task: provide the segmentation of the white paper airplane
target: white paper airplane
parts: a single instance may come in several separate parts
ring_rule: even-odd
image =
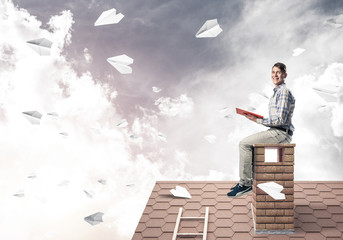
[[[132,183],[130,184],[126,184],[126,187],[134,187],[136,185]]]
[[[13,195],[13,196],[20,197],[24,197],[25,195],[24,190],[20,190],[14,194]]]
[[[167,136],[166,135],[162,133],[158,133],[157,137],[161,140],[165,142],[167,141]]]
[[[343,96],[342,88],[338,85],[332,84],[325,84],[327,85],[322,85],[319,87],[314,87],[313,90],[327,102],[339,102]]]
[[[114,24],[118,23],[123,19],[124,15],[121,13],[116,14],[116,10],[117,9],[113,8],[112,9],[105,11],[101,14],[94,24],[94,26],[106,25],[110,24]]]
[[[302,54],[305,50],[306,49],[301,48],[297,48],[293,50],[293,55],[291,56],[298,56]]]
[[[91,215],[84,218],[85,221],[92,225],[95,225],[100,223],[103,222],[102,216],[105,214],[101,212],[97,212],[97,213]]]
[[[230,107],[225,107],[218,110],[218,111],[222,113],[226,112],[229,108]]]
[[[280,200],[285,199],[285,194],[281,193],[282,189],[283,191],[283,186],[278,184],[274,182],[268,182],[264,183],[261,183],[256,186],[260,188],[270,196],[276,200]]]
[[[35,173],[31,173],[27,178],[34,179],[37,177]]]
[[[90,191],[88,191],[84,190],[85,193],[87,197],[92,198],[93,198],[94,194],[94,192]]]
[[[127,66],[131,64],[135,61],[133,59],[124,54],[122,55],[121,55],[113,57],[107,59],[108,62],[122,74],[131,74],[132,72],[132,68],[129,66]]]
[[[209,38],[218,36],[223,30],[220,27],[217,21],[217,19],[213,19],[211,20],[207,20],[204,24],[196,34],[195,36],[198,38]]]
[[[27,42],[31,48],[35,51],[40,55],[42,56],[46,56],[50,55],[50,50],[53,43],[49,40],[44,38],[39,38],[41,39],[37,39],[28,41]]]
[[[123,119],[115,126],[120,127],[124,127],[128,126],[128,123],[126,119]]]
[[[40,120],[42,116],[42,114],[37,111],[26,111],[28,112],[23,112],[24,116],[33,124],[38,125],[40,124]]]
[[[62,132],[58,133],[64,137],[68,137],[70,135],[68,133],[64,132]]]
[[[58,117],[59,116],[58,113],[54,112],[50,112],[46,114],[53,117]]]
[[[170,192],[171,192],[173,196],[183,198],[191,198],[191,196],[189,192],[188,192],[186,188],[180,186],[176,186],[176,188],[175,189],[171,189]]]
[[[208,135],[204,137],[205,140],[212,144],[216,142],[216,136],[212,135]]]
[[[56,186],[68,186],[69,185],[69,181],[67,180],[65,180],[63,181]]]
[[[106,180],[104,179],[99,179],[98,182],[104,185],[106,185]]]
[[[163,90],[157,87],[153,86],[152,88],[153,92],[158,93],[162,91]]]

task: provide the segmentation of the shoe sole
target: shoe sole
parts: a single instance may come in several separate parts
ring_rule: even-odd
[[[246,190],[236,194],[235,196],[228,196],[227,194],[228,197],[232,198],[236,198],[247,194],[253,191],[252,190],[251,188],[250,190]]]

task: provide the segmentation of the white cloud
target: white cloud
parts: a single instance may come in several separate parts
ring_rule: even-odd
[[[186,118],[190,117],[193,111],[193,100],[185,94],[183,94],[178,97],[179,98],[162,97],[156,100],[155,103],[158,107],[162,116],[176,117],[176,116],[184,118]]]

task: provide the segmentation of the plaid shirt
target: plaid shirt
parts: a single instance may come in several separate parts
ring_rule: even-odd
[[[261,124],[268,127],[280,127],[294,131],[295,128],[292,124],[292,118],[295,105],[295,99],[292,94],[290,90],[286,88],[286,84],[284,83],[274,88],[274,95],[270,98],[269,107],[269,118],[257,119],[257,123]]]

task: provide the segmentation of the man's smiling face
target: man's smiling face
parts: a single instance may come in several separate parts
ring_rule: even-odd
[[[273,67],[272,69],[272,73],[271,77],[273,82],[275,86],[277,86],[283,83],[284,82],[284,78],[286,78],[287,74],[283,74],[280,68],[276,67]]]

